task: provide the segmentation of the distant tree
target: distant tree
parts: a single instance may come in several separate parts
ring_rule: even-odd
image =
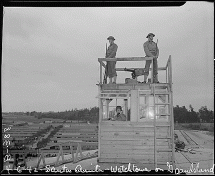
[[[193,107],[191,106],[193,105],[189,105],[189,112],[187,112],[188,114],[188,120],[187,118],[188,122],[193,123],[200,122],[197,112],[195,112]]]
[[[179,107],[177,104],[176,107],[173,107],[174,119],[175,123],[177,121],[179,123],[185,123],[189,121],[188,116],[188,111],[185,106]]]
[[[214,112],[210,110],[207,109],[207,106],[202,106],[199,110],[199,117],[202,121],[203,122],[209,122],[207,123],[211,122],[214,122]]]
[[[94,107],[90,109],[89,112],[91,117],[91,121],[94,122],[98,123],[99,121],[99,107]]]
[[[32,111],[31,113],[30,111],[30,116],[35,116],[36,115],[36,111]]]

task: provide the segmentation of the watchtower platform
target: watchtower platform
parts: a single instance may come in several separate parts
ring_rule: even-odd
[[[140,57],[118,58],[99,58],[98,60],[100,64],[100,82],[98,86],[99,117],[98,160],[98,164],[101,165],[109,166],[133,164],[142,168],[147,168],[153,170],[156,168],[168,169],[167,162],[175,167],[174,124],[173,114],[172,69],[171,56],[169,56],[166,66],[158,68],[158,76],[160,71],[166,71],[166,81],[162,83],[153,83],[153,61],[150,69],[152,82],[146,83],[141,83],[135,80],[125,81],[125,83],[108,84],[104,84],[102,79],[105,66],[104,61],[117,61],[117,63],[121,61],[141,61],[144,67],[146,60],[153,60],[153,57]],[[113,121],[109,119],[115,115],[116,106],[121,106],[126,117],[126,121]],[[116,68],[116,71],[124,71],[124,68]],[[134,68],[137,69],[144,69],[142,68]]]

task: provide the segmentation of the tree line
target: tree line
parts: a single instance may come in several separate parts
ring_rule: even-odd
[[[88,121],[92,123],[98,123],[99,119],[99,109],[98,107],[94,107],[92,108],[76,109],[68,110],[60,112],[51,112],[47,113],[32,111],[34,112],[26,112],[26,115],[32,115],[40,119],[45,118],[62,119],[66,121],[67,120]],[[209,123],[214,122],[214,111],[208,109],[207,106],[203,106],[196,112],[192,106],[190,104],[188,109],[184,106],[180,107],[179,105],[176,105],[176,107],[173,107],[174,119],[175,122],[182,123],[201,123],[199,122],[205,123]],[[128,117],[130,117],[130,108],[128,111]]]
[[[90,108],[78,109],[80,110],[76,109],[68,110],[60,112],[53,112],[45,113],[39,112],[34,112],[34,116],[38,118],[38,119],[47,118],[58,119],[62,119],[66,121],[69,120],[74,120],[82,122],[85,121],[85,122],[98,123],[99,119],[99,108],[97,107],[92,107],[94,108]]]
[[[193,105],[189,105],[189,109],[185,109],[187,108],[185,106],[179,107],[177,104],[176,107],[173,107],[174,117],[174,121],[180,123],[201,123],[199,122],[206,123],[210,123],[214,122],[214,111],[207,109],[207,106],[203,106],[196,112],[195,112],[193,107],[191,106]]]

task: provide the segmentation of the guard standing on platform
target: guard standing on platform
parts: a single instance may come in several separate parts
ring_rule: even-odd
[[[111,84],[113,83],[116,84],[116,79],[117,75],[115,65],[116,65],[116,61],[107,61],[106,67],[105,69],[105,73],[108,78],[109,76],[109,81],[110,79],[109,83]],[[115,58],[118,47],[114,42],[115,38],[112,36],[110,36],[106,39],[109,40],[110,45],[109,46],[106,52],[106,58]],[[112,78],[114,78],[114,81],[112,82]]]
[[[154,35],[155,36],[153,33],[149,33],[146,38],[148,38],[148,42],[147,40],[143,45],[144,50],[146,55],[146,57],[153,57],[153,83],[159,83],[158,78],[158,73],[157,69],[158,69],[157,59],[159,55],[159,50],[157,46],[157,42],[156,44],[153,40]],[[147,78],[149,74],[149,67],[150,69],[151,60],[146,60],[145,69],[146,74],[144,76],[144,82],[142,83],[146,83]]]

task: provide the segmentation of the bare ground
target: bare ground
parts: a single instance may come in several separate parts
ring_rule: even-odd
[[[211,172],[213,167],[214,167],[214,136],[210,135],[208,135],[205,131],[189,130],[184,131],[189,135],[191,139],[195,141],[198,145],[190,145],[188,141],[180,134],[180,130],[175,130],[175,131],[179,138],[179,140],[184,141],[186,145],[185,150],[189,150],[193,152],[192,153],[188,152],[177,152],[175,153],[176,161],[176,168],[180,169],[184,171],[188,171],[187,174],[201,175],[208,174],[212,175],[215,174]]]
[[[212,169],[214,166],[214,136],[210,133],[209,135],[206,131],[190,130],[185,130],[186,134],[193,140],[197,143],[196,145],[192,144],[192,145],[188,142],[180,132],[180,130],[175,130],[175,132],[178,136],[180,140],[185,142],[185,151],[183,152],[175,152],[176,164],[176,168],[173,172],[183,171],[187,173],[185,174],[192,175],[203,175],[205,174],[214,175],[214,170]],[[64,164],[65,167],[70,170],[74,170],[75,168],[82,167],[82,169],[91,170],[95,170],[97,164],[97,158],[91,158],[93,159],[89,159],[81,161],[77,163],[70,163]],[[38,159],[33,159],[28,161],[28,166],[34,166],[38,163]],[[50,158],[46,158],[46,164],[56,161],[56,157],[52,157]],[[62,170],[63,165],[57,167],[54,168],[56,169]],[[70,155],[66,155],[65,158],[71,157]],[[192,153],[188,152],[192,150]],[[167,165],[165,169],[168,169]],[[90,153],[94,152],[96,151],[92,151]]]

